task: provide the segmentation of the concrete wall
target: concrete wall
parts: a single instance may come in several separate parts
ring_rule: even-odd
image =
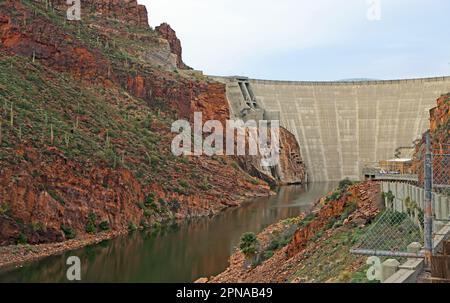
[[[306,162],[310,181],[334,181],[348,177],[354,179],[362,179],[362,168],[366,165],[386,159],[393,158],[396,148],[402,146],[411,146],[413,140],[419,138],[429,125],[429,110],[436,106],[436,99],[442,94],[450,92],[450,77],[425,79],[388,81],[348,82],[292,82],[257,80],[247,79],[259,107],[271,113],[280,112],[281,124],[295,135],[299,142],[303,157]],[[227,94],[233,112],[237,115],[247,106],[238,83],[242,78],[215,78],[227,84]]]
[[[384,193],[391,191],[395,197],[392,206],[395,211],[406,213],[407,209],[404,201],[409,197],[413,201],[424,211],[425,206],[425,194],[424,189],[407,183],[391,182],[382,182],[381,188]],[[449,196],[432,193],[432,207],[434,216],[438,220],[446,220],[450,218],[450,198]],[[440,221],[435,221],[434,231],[442,228],[444,222]]]

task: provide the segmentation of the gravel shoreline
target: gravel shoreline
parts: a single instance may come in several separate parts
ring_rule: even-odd
[[[19,267],[24,264],[42,259],[50,256],[62,254],[68,251],[76,250],[91,245],[99,244],[104,241],[112,239],[128,233],[124,231],[121,232],[113,231],[108,232],[104,232],[94,235],[90,235],[80,239],[76,239],[58,243],[54,243],[37,245],[17,245],[2,247],[0,247],[0,269]]]

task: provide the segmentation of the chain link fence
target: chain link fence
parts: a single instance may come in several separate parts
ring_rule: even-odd
[[[383,190],[383,197],[385,208],[351,252],[355,254],[384,257],[423,257],[432,255],[434,245],[433,240],[438,229],[449,222],[450,206],[450,144],[432,142],[429,132],[424,137],[423,146],[418,150],[419,162],[416,170],[418,182],[406,182],[400,177],[396,180],[389,180],[390,184],[395,185],[395,190]],[[413,247],[417,247],[417,242],[423,248],[420,253],[407,248],[414,243]]]
[[[392,209],[387,209],[382,212],[357,244],[352,250],[353,253],[358,254],[376,256],[386,256],[413,257],[417,256],[417,253],[408,252],[408,246],[412,243],[417,243],[424,244],[423,221],[423,215],[421,216],[418,211],[412,211],[408,213],[399,212]]]
[[[433,192],[445,195],[450,197],[450,144],[434,143],[432,149],[433,175],[432,185],[433,189]]]

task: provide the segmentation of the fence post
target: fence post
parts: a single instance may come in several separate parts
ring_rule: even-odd
[[[424,172],[425,202],[425,208],[424,233],[425,255],[429,265],[431,261],[431,257],[433,253],[433,229],[432,196],[432,180],[433,174],[432,163],[432,159],[431,142],[430,133],[429,130],[426,134],[426,152],[424,164]]]

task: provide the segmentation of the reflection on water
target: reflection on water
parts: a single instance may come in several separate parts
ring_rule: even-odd
[[[195,220],[189,223],[168,227],[159,232],[139,232],[61,255],[47,258],[41,261],[32,263],[18,269],[0,272],[0,282],[66,282],[66,261],[69,256],[77,256],[81,258],[82,276],[82,282],[191,282],[200,277],[207,277],[218,274],[227,267],[229,257],[239,242],[240,236],[246,231],[259,232],[269,225],[283,219],[297,216],[302,212],[310,209],[312,203],[337,185],[332,183],[318,183],[305,186],[293,186],[280,188],[277,196],[253,199],[239,208],[229,210],[213,218],[207,218]]]

